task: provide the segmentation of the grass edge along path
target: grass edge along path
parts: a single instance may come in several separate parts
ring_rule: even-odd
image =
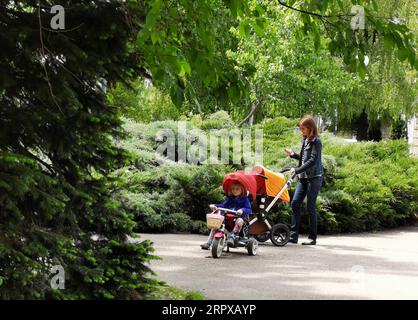
[[[185,291],[179,288],[174,287],[166,284],[161,284],[156,287],[152,292],[145,297],[145,300],[207,300],[207,298],[201,293],[197,291]]]

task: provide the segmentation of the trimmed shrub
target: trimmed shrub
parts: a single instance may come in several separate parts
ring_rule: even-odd
[[[184,164],[164,165],[145,172],[130,170],[124,172],[123,186],[117,197],[124,205],[125,210],[133,213],[137,218],[139,231],[146,232],[189,231],[201,232],[203,228],[197,221],[205,221],[205,215],[208,211],[208,204],[222,202],[224,197],[220,186],[224,175],[232,170],[228,167],[211,165],[195,166]]]
[[[235,124],[229,114],[225,111],[219,111],[209,115],[206,120],[201,122],[198,126],[200,128],[204,130],[217,129],[227,128],[231,127]]]

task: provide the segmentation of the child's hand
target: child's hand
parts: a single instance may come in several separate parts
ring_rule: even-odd
[[[209,208],[214,211],[218,209],[217,208],[215,205],[211,204],[210,206],[209,204]]]
[[[238,215],[242,215],[243,214],[243,210],[242,209],[238,209],[240,210],[236,210],[238,211],[236,212]]]

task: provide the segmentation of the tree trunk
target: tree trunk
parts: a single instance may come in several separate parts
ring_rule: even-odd
[[[382,125],[381,130],[381,134],[382,140],[386,141],[387,140],[390,138],[390,128],[391,130],[390,126],[386,125]]]
[[[254,102],[251,107],[251,111],[249,121],[250,128],[251,127],[253,126],[254,118],[254,113],[256,108],[256,104]]]

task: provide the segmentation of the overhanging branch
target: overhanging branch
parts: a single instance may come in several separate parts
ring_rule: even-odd
[[[298,12],[310,15],[315,16],[322,19],[327,18],[333,18],[350,17],[355,16],[354,14],[350,14],[336,15],[333,16],[329,15],[323,15],[316,13],[293,7],[287,4],[281,0],[278,0],[279,4],[285,7]]]

